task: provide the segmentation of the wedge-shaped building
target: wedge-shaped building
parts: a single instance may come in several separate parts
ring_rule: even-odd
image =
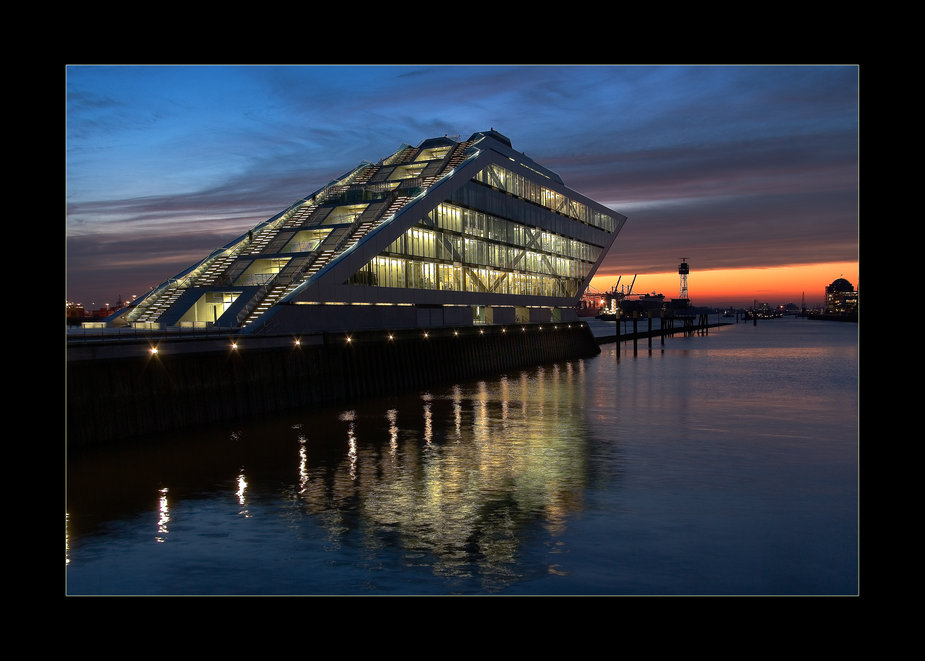
[[[375,164],[366,162],[264,222],[146,294],[111,321],[146,328],[185,327],[217,327],[244,333],[277,333],[566,321],[575,319],[574,307],[627,218],[565,186],[560,177],[512,148],[510,140],[493,130],[474,134],[464,142],[447,137],[428,139],[416,147],[407,145]]]

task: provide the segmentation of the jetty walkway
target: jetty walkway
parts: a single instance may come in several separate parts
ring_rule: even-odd
[[[662,329],[659,318],[653,318],[651,327],[647,318],[622,320],[618,323],[614,321],[605,321],[594,318],[584,319],[591,331],[598,345],[617,342],[646,340],[652,338],[658,338],[680,334],[707,333],[709,329],[734,324],[727,321],[709,322],[708,316],[704,315],[700,317],[675,318],[673,324]]]

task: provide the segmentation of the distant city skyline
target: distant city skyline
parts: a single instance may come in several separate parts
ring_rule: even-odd
[[[629,218],[592,284],[601,290],[637,276],[635,291],[678,295],[677,266],[683,256],[691,263],[690,297],[697,306],[748,305],[754,300],[776,304],[822,301],[824,287],[842,276],[858,288],[858,66],[69,66],[66,70],[66,297],[92,308],[143,293],[363,161],[375,161],[401,146],[444,134],[461,136],[493,128],[511,139],[513,147],[560,174],[567,185]]]
[[[823,306],[825,298],[824,289],[838,278],[844,278],[858,289],[858,264],[854,262],[809,264],[753,269],[720,269],[699,271],[693,258],[688,258],[691,268],[689,279],[689,297],[695,306],[724,308],[731,307],[749,307],[755,302],[778,306],[791,303],[800,307],[805,297],[806,307]],[[651,273],[639,275],[632,290],[633,294],[657,293],[665,295],[666,299],[679,297],[679,276],[676,269],[665,273]],[[598,290],[607,291],[618,283],[621,290],[628,287],[636,274],[621,274],[620,276],[598,275],[590,284]]]

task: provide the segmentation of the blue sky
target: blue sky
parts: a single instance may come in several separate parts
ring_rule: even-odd
[[[97,306],[145,291],[364,160],[376,162],[402,145],[446,134],[465,137],[491,127],[511,138],[514,148],[560,174],[568,186],[630,217],[600,271],[616,274],[657,273],[675,269],[679,256],[687,256],[696,270],[770,267],[858,260],[858,68],[854,66],[68,66],[66,70],[66,298]]]

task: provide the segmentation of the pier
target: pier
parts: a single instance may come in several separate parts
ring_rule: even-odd
[[[594,332],[595,338],[598,344],[631,341],[636,344],[641,340],[647,340],[650,347],[653,339],[659,339],[661,344],[665,343],[665,338],[680,334],[686,335],[703,334],[708,334],[709,329],[723,326],[732,325],[731,322],[710,322],[708,314],[699,314],[659,318],[659,328],[653,329],[652,317],[641,318],[637,316],[618,321],[612,334],[608,333],[606,329],[596,326]],[[632,332],[621,332],[621,323],[625,324],[632,321]],[[646,329],[640,330],[641,322],[645,322]]]

